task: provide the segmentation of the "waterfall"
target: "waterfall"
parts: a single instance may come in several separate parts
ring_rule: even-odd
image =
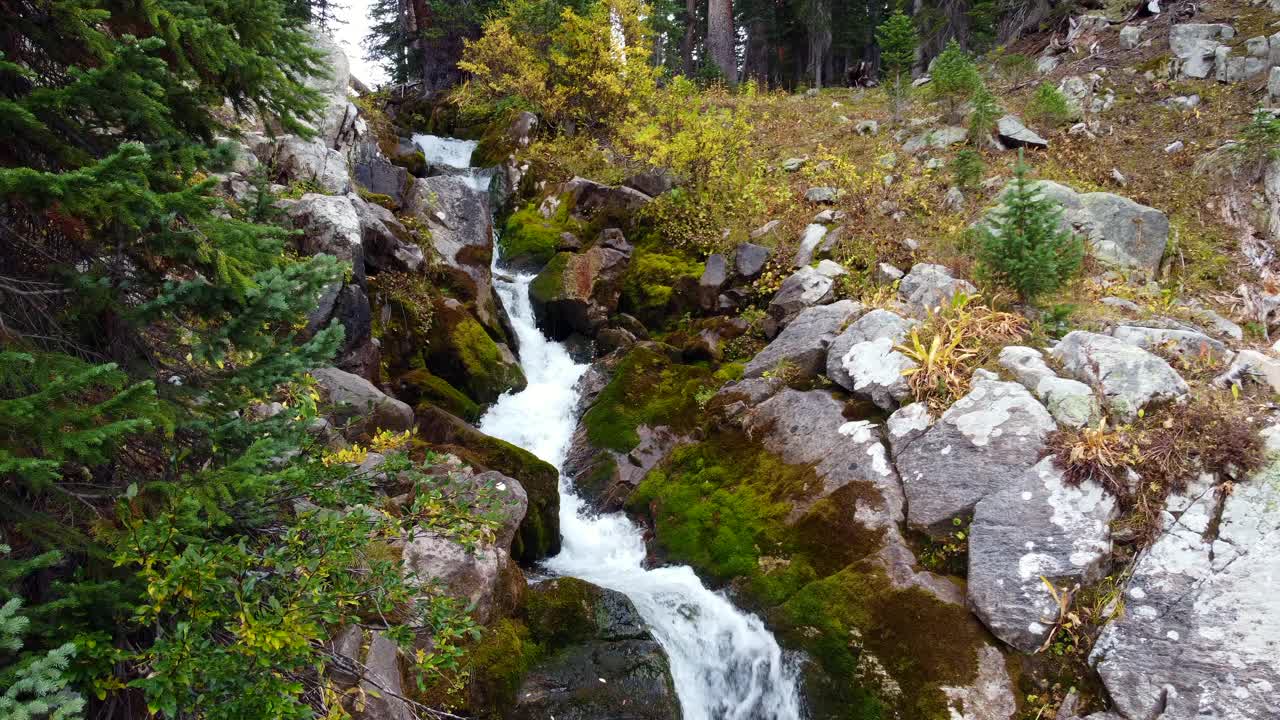
[[[800,720],[802,713],[795,668],[759,617],[739,611],[726,597],[705,587],[692,569],[684,565],[645,569],[646,550],[641,531],[623,513],[597,514],[591,511],[562,475],[560,482],[561,553],[545,562],[548,572],[575,577],[624,594],[631,599],[667,655],[684,720]],[[549,341],[537,327],[528,291],[534,275],[522,273],[507,281],[495,272],[494,284],[519,340],[521,363],[529,385],[521,392],[504,394],[479,421],[480,430],[526,449],[556,467],[561,469],[576,425],[577,382],[589,366],[574,362],[562,344]],[[446,141],[418,136],[414,141],[445,154],[458,146]]]

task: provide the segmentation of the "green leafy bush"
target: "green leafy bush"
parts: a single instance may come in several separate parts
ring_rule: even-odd
[[[1039,191],[1035,183],[1029,180],[1027,166],[1019,160],[1013,184],[1002,198],[1002,203],[978,230],[978,259],[982,272],[992,280],[1015,290],[1021,299],[1029,302],[1041,295],[1058,289],[1080,269],[1084,253],[1083,239],[1061,226],[1062,208]]]

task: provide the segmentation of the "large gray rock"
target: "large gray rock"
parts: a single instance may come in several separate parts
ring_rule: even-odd
[[[1199,720],[1206,718],[1257,720],[1276,717],[1276,689],[1280,687],[1280,601],[1274,579],[1280,576],[1280,469],[1274,464],[1258,476],[1238,484],[1224,500],[1206,483],[1199,483],[1183,497],[1172,498],[1165,520],[1166,532],[1139,557],[1125,592],[1125,612],[1105,628],[1090,657],[1113,702],[1113,711],[1126,720]]]
[[[310,374],[325,393],[328,401],[335,406],[333,416],[345,430],[345,434],[353,438],[365,434],[371,435],[380,429],[398,432],[411,429],[414,424],[414,412],[408,405],[385,394],[366,379],[336,368],[319,368],[311,370]]]
[[[1111,336],[1150,351],[1165,351],[1188,363],[1207,360],[1230,361],[1235,354],[1223,343],[1198,332],[1186,330],[1129,326],[1120,326],[1112,329]]]
[[[810,267],[804,267],[783,281],[778,291],[770,301],[767,311],[769,316],[781,327],[785,326],[804,310],[812,306],[830,303],[834,298],[834,276]]]
[[[354,688],[357,684],[360,690],[359,701],[353,696],[344,699],[344,706],[355,720],[415,720],[417,716],[405,699],[399,646],[381,632],[373,631],[366,646],[364,632],[358,625],[348,625],[339,631],[331,643],[334,661],[329,672],[331,678],[342,688]]]
[[[1044,643],[1060,608],[1044,582],[1045,578],[1060,587],[1094,582],[1102,575],[1110,550],[1109,524],[1115,513],[1115,501],[1094,483],[1071,488],[1050,456],[977,503],[969,532],[969,570],[967,580],[968,599],[978,616],[997,637],[1022,652],[1033,653]]]
[[[402,554],[405,569],[426,589],[438,583],[448,594],[465,601],[478,622],[486,623],[495,618],[495,611],[504,604],[503,574],[509,572],[510,558],[506,550],[487,544],[469,548],[454,540],[431,532],[420,531],[405,541]]]
[[[748,363],[744,371],[744,377],[758,377],[785,364],[789,366],[802,377],[814,377],[823,371],[828,352],[828,348],[844,326],[861,312],[862,306],[851,300],[845,300],[829,305],[812,307],[803,311],[767,346]]]
[[[1154,272],[1159,268],[1169,235],[1169,221],[1164,213],[1115,194],[1101,192],[1079,193],[1069,187],[1050,181],[1034,181],[1034,185],[1043,195],[1061,206],[1063,210],[1062,226],[1086,238],[1095,257],[1111,265],[1136,268]],[[1010,191],[1008,184],[1001,194]]]
[[[768,248],[751,243],[742,243],[737,246],[734,255],[734,273],[737,278],[746,281],[753,281],[762,274],[771,252]]]
[[[980,500],[1016,481],[1041,458],[1047,435],[1057,428],[1048,411],[1020,384],[976,378],[969,394],[959,400],[916,440],[895,451],[908,502],[910,526],[941,537],[953,530],[951,520],[971,511]]]
[[[1065,370],[1078,380],[1101,389],[1104,403],[1117,418],[1127,422],[1136,418],[1139,410],[1152,403],[1166,402],[1185,395],[1189,390],[1185,381],[1164,360],[1141,348],[1113,337],[1082,331],[1073,331],[1060,341],[1051,352]]]
[[[916,364],[896,349],[916,322],[882,309],[875,309],[863,316],[853,323],[832,342],[827,354],[826,371],[829,378],[846,389],[870,399],[883,409],[892,410],[910,391],[903,372]]]
[[[1209,77],[1215,66],[1215,56],[1223,41],[1228,41],[1234,38],[1235,32],[1231,26],[1223,24],[1184,23],[1171,25],[1169,38],[1170,50],[1179,61],[1180,73],[1186,77],[1202,79]]]
[[[967,281],[953,277],[949,269],[940,265],[922,263],[913,266],[911,270],[899,283],[899,296],[904,303],[921,313],[950,302],[957,293],[976,294],[976,287]]]
[[[745,425],[748,434],[788,464],[812,465],[823,484],[808,496],[797,501],[790,516],[792,520],[799,519],[812,504],[852,483],[864,484],[867,490],[858,494],[862,499],[854,513],[854,520],[866,528],[891,531],[896,537],[897,527],[903,517],[904,496],[883,441],[881,429],[869,421],[849,421],[843,416],[844,404],[829,392],[820,390],[800,391],[787,388],[773,395],[756,407]]]
[[[1003,349],[998,357],[998,363],[1013,375],[1017,381],[1033,393],[1045,406],[1057,422],[1066,427],[1079,428],[1092,424],[1100,418],[1100,403],[1090,387],[1079,381],[1059,377],[1045,364],[1042,353],[1032,348],[1017,346],[1010,346]]]
[[[794,267],[801,267],[809,265],[814,258],[814,254],[828,233],[828,229],[824,224],[812,223],[806,227],[800,239],[794,261]]]
[[[574,216],[583,220],[600,219],[607,222],[611,220],[617,223],[625,223],[642,207],[652,201],[651,197],[631,187],[619,186],[609,186],[576,176],[561,187],[562,194],[568,194]]]
[[[997,127],[997,135],[1004,145],[1011,148],[1028,147],[1043,148],[1048,146],[1048,141],[1025,126],[1019,118],[1013,115],[1005,115],[998,120]]]
[[[968,128],[956,126],[945,126],[910,138],[904,143],[903,150],[909,153],[914,154],[930,149],[942,149],[964,141],[968,136]]]
[[[416,243],[408,241],[411,235],[389,209],[366,201],[354,193],[347,196],[356,211],[360,226],[361,240],[365,262],[373,270],[397,271],[413,273],[421,272],[425,267],[426,261],[422,248]]]
[[[539,325],[555,339],[562,340],[575,332],[593,338],[617,310],[622,287],[622,278],[629,264],[629,256],[620,251],[597,245],[581,253],[557,253],[530,286],[530,299]]]
[[[349,198],[343,195],[306,194],[288,208],[286,214],[291,226],[302,233],[298,239],[299,251],[304,255],[327,254],[346,261],[363,261],[363,237],[359,213]]]
[[[728,280],[728,263],[726,257],[718,252],[707,257],[703,273],[699,280],[698,287],[698,300],[701,308],[708,311],[715,309],[720,292]]]
[[[283,183],[310,182],[327,194],[344,194],[351,191],[352,187],[346,156],[318,141],[310,141],[294,136],[285,136],[274,145],[274,155],[271,159],[278,180]]]
[[[353,178],[356,184],[371,193],[387,196],[394,208],[400,208],[403,204],[410,185],[411,177],[405,168],[391,163],[387,158],[383,156],[375,142],[362,142],[353,149]]]

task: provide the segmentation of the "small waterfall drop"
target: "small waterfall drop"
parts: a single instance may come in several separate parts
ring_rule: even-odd
[[[801,720],[803,714],[795,668],[761,620],[736,608],[726,597],[705,587],[691,568],[682,565],[645,569],[646,548],[640,529],[621,513],[593,514],[562,475],[560,483],[562,552],[544,563],[547,571],[577,578],[626,594],[634,603],[668,657],[684,720]],[[563,345],[548,340],[537,327],[528,291],[535,275],[520,274],[508,279],[495,272],[494,284],[518,337],[522,366],[529,384],[524,391],[503,395],[479,421],[480,430],[526,449],[558,468],[562,468],[576,424],[577,382],[589,366],[574,362]],[[468,164],[475,144],[417,135],[414,139],[430,161]]]

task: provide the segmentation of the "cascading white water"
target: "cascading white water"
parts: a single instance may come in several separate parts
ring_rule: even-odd
[[[562,475],[560,486],[562,551],[544,565],[555,574],[576,577],[625,594],[632,600],[667,654],[685,720],[798,720],[802,713],[794,669],[787,661],[775,639],[758,618],[741,612],[723,596],[706,588],[692,570],[685,566],[644,569],[645,547],[640,530],[622,514],[592,514]],[[575,427],[576,383],[588,367],[574,362],[562,345],[547,340],[536,326],[527,289],[535,276],[522,273],[509,282],[495,276],[495,285],[518,337],[522,365],[529,383],[525,391],[502,396],[480,420],[480,430],[523,447],[560,469]]]
[[[495,168],[471,168],[471,158],[478,145],[477,141],[460,140],[429,135],[415,134],[412,138],[414,144],[421,149],[428,166],[449,169],[448,174],[463,178],[469,187],[479,192],[487,192],[495,175]]]
[[[641,531],[622,514],[593,514],[562,475],[560,484],[562,551],[544,564],[550,572],[582,579],[625,594],[633,601],[668,657],[684,720],[800,720],[802,713],[795,670],[760,619],[740,611],[723,596],[706,588],[690,568],[679,566],[645,569],[646,551]],[[562,345],[548,340],[537,327],[528,292],[535,275],[521,274],[508,281],[495,272],[495,286],[518,337],[521,363],[529,383],[523,392],[503,395],[480,420],[480,430],[526,449],[561,469],[576,424],[577,382],[589,366],[574,362]],[[465,170],[476,144],[420,135],[413,138],[430,161]]]

